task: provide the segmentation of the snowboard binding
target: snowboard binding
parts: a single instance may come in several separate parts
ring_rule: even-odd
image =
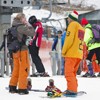
[[[62,94],[61,90],[57,88],[54,84],[54,80],[52,79],[50,79],[49,82],[49,87],[48,85],[45,90],[47,93],[48,91],[47,96],[51,98],[57,97],[60,97]]]

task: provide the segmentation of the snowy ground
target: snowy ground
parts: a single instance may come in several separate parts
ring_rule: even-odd
[[[61,99],[65,100],[67,99],[68,100],[75,100],[73,99],[78,100],[97,100],[95,99],[99,100],[100,98],[100,79],[98,78],[81,78],[78,76],[77,75],[79,85],[78,89],[79,91],[82,90],[86,91],[88,93],[85,95],[74,98],[65,97],[61,98],[56,98],[53,100],[63,100]],[[11,94],[8,92],[9,91],[5,89],[6,85],[7,87],[9,83],[9,79],[11,78],[8,77],[4,78],[0,78],[0,84],[1,82],[0,89],[0,100],[8,100],[6,99],[11,100],[51,100],[47,98],[43,98],[41,97],[45,97],[47,93],[43,92],[34,92],[32,91],[28,94],[30,95],[25,95]],[[48,84],[48,80],[51,78],[55,80],[55,85],[60,88],[63,92],[66,88],[66,82],[64,76],[52,76],[54,77],[44,78],[39,78],[41,77],[36,78],[32,78],[32,88],[35,89],[45,89],[45,88]]]
[[[55,83],[55,86],[62,90],[62,91],[66,90],[66,82],[64,76],[52,76],[52,74],[50,60],[49,52],[46,52],[46,48],[44,51],[43,49],[40,53],[42,54],[40,54],[42,58],[42,60],[45,66],[46,70],[51,76],[52,77],[41,77],[33,78],[32,76],[31,80],[32,78],[32,88],[35,89],[40,89],[44,90],[48,84],[49,79],[54,79]],[[60,98],[54,98],[54,100],[97,100],[95,99],[100,100],[100,78],[82,78],[79,76],[77,76],[79,85],[78,88],[79,91],[83,91],[82,90],[87,92],[87,94],[79,97],[73,98],[66,97]],[[15,94],[11,94],[8,92],[9,91],[4,88],[7,87],[9,84],[10,77],[6,76],[4,78],[0,78],[0,100],[51,100],[48,98],[43,98],[41,97],[46,97],[46,94],[48,93],[44,92],[29,92],[29,95],[23,95]]]

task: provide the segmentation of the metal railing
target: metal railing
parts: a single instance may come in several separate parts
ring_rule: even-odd
[[[0,73],[1,75],[0,76],[3,77],[4,77],[4,53],[2,52],[0,52],[0,58],[1,64]]]

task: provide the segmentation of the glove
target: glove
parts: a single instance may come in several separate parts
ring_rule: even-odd
[[[26,38],[26,43],[24,43],[28,46],[29,46],[31,41],[32,41],[32,39],[29,35],[27,39]]]

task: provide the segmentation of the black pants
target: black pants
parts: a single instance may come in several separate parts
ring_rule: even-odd
[[[44,66],[42,62],[40,57],[39,56],[39,48],[37,47],[33,44],[34,45],[30,45],[29,47],[29,51],[31,55],[32,60],[36,67],[37,72],[41,73],[45,72]]]
[[[100,47],[98,48],[96,48],[92,50],[90,50],[88,55],[87,59],[91,61],[94,54],[95,52],[96,56],[97,60],[98,60],[98,64],[100,64]]]

